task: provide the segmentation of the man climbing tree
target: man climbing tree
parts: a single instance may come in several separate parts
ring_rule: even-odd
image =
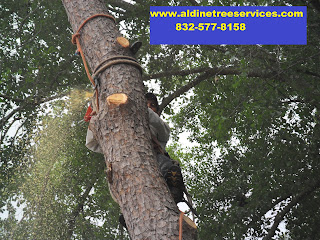
[[[121,37],[117,28],[113,17],[109,15],[105,5],[99,0],[90,1],[80,0],[82,1],[62,0],[68,15],[69,21],[76,34],[73,35],[73,42],[77,44],[78,49],[85,60],[93,71],[92,78],[86,66],[88,77],[95,86],[97,101],[97,114],[93,116],[90,122],[90,127],[102,150],[106,161],[110,190],[120,206],[122,212],[126,221],[129,233],[132,239],[176,239],[182,236],[182,231],[179,227],[178,222],[180,214],[176,205],[157,167],[156,159],[151,142],[151,135],[148,127],[147,108],[141,74],[141,69],[130,52],[127,40]],[[196,229],[184,223],[183,228],[183,239],[196,239]]]
[[[183,193],[186,192],[182,176],[181,169],[178,162],[171,159],[165,149],[167,143],[169,139],[170,130],[169,125],[160,118],[159,113],[159,106],[157,98],[153,93],[146,93],[146,97],[148,109],[148,117],[152,140],[153,149],[154,149],[161,174],[163,176],[167,183],[171,193],[176,203],[183,202]],[[103,153],[101,148],[98,142],[94,136],[89,126],[88,128],[86,138],[86,147],[92,151],[99,153]],[[95,102],[95,98],[94,96],[84,117],[85,121],[90,122],[92,116],[96,115],[97,109]]]
[[[157,98],[153,93],[146,93],[146,97],[148,109],[148,114],[149,124],[151,132],[153,149],[156,153],[156,157],[162,177],[165,179],[175,202],[178,203],[184,201],[183,196],[184,191],[187,195],[184,184],[182,176],[181,169],[178,162],[171,159],[165,149],[167,143],[169,139],[170,129],[167,123],[162,120],[158,114],[159,110],[159,106]],[[102,150],[98,142],[94,137],[92,131],[88,127],[86,138],[86,147],[92,151],[99,153],[102,153]],[[90,122],[92,116],[96,115],[97,109],[94,96],[84,117],[85,121]],[[120,223],[126,228],[126,225],[122,214],[119,219]]]

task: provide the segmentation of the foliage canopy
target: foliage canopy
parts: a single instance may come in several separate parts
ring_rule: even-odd
[[[145,69],[143,77],[149,88],[159,94],[164,115],[172,126],[172,145],[169,149],[170,155],[182,162],[187,183],[200,216],[199,223],[199,239],[279,239],[283,234],[278,227],[285,226],[286,236],[295,239],[319,239],[319,211],[319,169],[320,130],[319,125],[320,81],[320,7],[317,1],[294,1],[295,5],[308,5],[308,46],[259,46],[149,45],[149,5],[181,6],[186,5],[216,6],[257,5],[288,6],[294,2],[286,0],[200,1],[136,1],[110,0],[105,2],[111,13],[116,16],[122,33],[132,42],[141,40],[143,45],[137,56]],[[85,91],[90,84],[85,75],[80,59],[74,56],[75,47],[70,42],[71,32],[62,3],[58,1],[24,0],[3,0],[0,4],[0,68],[1,72],[0,89],[1,160],[0,165],[0,210],[3,214],[0,223],[0,239],[44,239],[104,239],[117,239],[126,238],[118,231],[117,220],[119,209],[110,197],[105,180],[103,157],[86,151],[84,144],[86,126],[80,123],[85,106]],[[188,132],[192,147],[178,145],[179,134]],[[15,217],[23,208],[23,216]]]

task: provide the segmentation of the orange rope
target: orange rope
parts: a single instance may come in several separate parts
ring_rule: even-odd
[[[182,232],[183,221],[183,217],[184,213],[181,211],[179,219],[179,240],[182,240],[182,234],[183,230]]]
[[[90,20],[97,17],[106,17],[111,19],[115,22],[116,22],[115,18],[113,16],[105,14],[95,14],[86,19],[79,27],[76,33],[72,35],[72,40],[71,40],[74,45],[77,45],[77,50],[79,51],[82,58],[86,73],[90,81],[95,88],[96,86],[94,85],[96,85],[94,81],[91,76],[89,69],[87,65],[86,60],[79,41],[80,33],[79,33],[83,26]],[[95,89],[96,93],[97,106],[97,110],[99,110],[98,93],[97,89]]]
[[[88,68],[84,54],[82,50],[78,36],[80,36],[80,34],[76,34],[74,35],[76,38],[76,43],[78,50],[79,51],[82,58],[86,73],[90,81],[95,88],[95,83],[91,76],[90,71],[89,73],[89,68]]]
[[[115,24],[116,22],[116,21],[114,17],[110,15],[106,14],[96,14],[94,15],[93,15],[87,18],[79,27],[76,33],[76,34],[79,33],[79,32],[86,23],[90,20],[97,17],[106,17],[114,21]]]

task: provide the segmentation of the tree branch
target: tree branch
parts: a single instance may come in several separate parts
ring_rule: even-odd
[[[4,118],[0,119],[0,129],[2,129],[2,128],[7,121],[18,112],[23,108],[25,104],[22,104],[22,105],[18,107],[13,110],[6,116]]]
[[[38,104],[40,104],[51,101],[56,99],[61,98],[69,94],[69,92],[65,92],[67,93],[64,93],[57,95],[46,98],[43,98],[39,100]]]
[[[38,10],[42,3],[42,1],[39,1],[37,6],[24,17],[20,23],[18,29],[20,29],[20,31],[19,35],[21,35],[21,33],[23,29],[24,28],[22,28],[28,18]],[[29,7],[27,3],[27,7],[26,5],[27,9]]]
[[[18,112],[22,110],[22,109],[28,105],[32,105],[37,106],[43,103],[56,99],[60,98],[67,95],[67,93],[62,93],[64,94],[61,94],[53,96],[47,98],[33,99],[34,97],[30,97],[25,100],[24,101],[20,106],[14,109],[6,116],[1,119],[0,120],[0,130],[4,126],[6,122]],[[32,99],[34,100],[32,101],[28,101],[28,99]]]
[[[3,144],[4,139],[8,132],[11,127],[16,121],[21,120],[21,118],[19,117],[15,118],[14,118],[9,125],[10,126],[6,126],[6,128],[3,128],[1,133],[0,134],[0,144]]]
[[[296,71],[300,73],[301,73],[312,76],[320,78],[320,74],[313,72],[312,72],[308,70],[297,69]]]
[[[276,205],[292,196],[293,195],[289,194],[288,195],[284,197],[280,197],[273,202],[272,203],[270,202],[266,205],[265,203],[263,206],[264,208],[259,211],[256,211],[256,213],[260,212],[258,213],[260,214],[254,214],[252,218],[248,225],[248,227],[250,227],[254,228],[255,224],[265,215],[265,213],[273,209]]]
[[[142,76],[144,81],[152,79],[164,77],[179,76],[186,76],[191,74],[205,72],[211,70],[211,68],[207,67],[203,68],[198,68],[183,70],[172,71],[157,73],[149,75]]]
[[[241,71],[241,70],[233,66],[231,67],[216,67],[212,68],[208,67],[204,68],[197,68],[185,70],[173,71],[157,73],[143,76],[144,81],[152,79],[164,77],[179,76],[186,76],[192,74],[204,72],[208,72],[212,75],[238,75],[244,72]],[[267,72],[260,69],[253,69],[247,73],[247,77],[252,77],[269,78],[275,75],[275,73],[271,71]]]
[[[90,183],[87,184],[85,191],[81,196],[78,203],[70,215],[70,219],[68,221],[68,239],[71,239],[74,231],[75,223],[76,220],[80,213],[83,209],[85,202],[87,199],[89,194],[95,183],[98,178],[94,178],[96,179]]]
[[[150,75],[145,77],[144,80],[149,79],[161,77],[177,75],[181,76],[185,76],[190,74],[204,72],[203,74],[199,76],[194,80],[190,82],[178,89],[163,100],[159,107],[159,111],[160,115],[163,110],[172,100],[186,92],[203,81],[213,76],[226,75],[238,75],[242,73],[240,70],[233,67],[224,67],[226,68],[220,67],[222,68],[199,68],[191,70],[174,71],[170,72],[161,73]],[[268,78],[274,76],[274,72],[264,72],[260,70],[253,70],[246,74],[249,77],[255,77]]]
[[[173,93],[168,96],[169,97],[164,98],[162,102],[159,107],[159,114],[161,114],[161,113],[166,106],[174,99],[178,97],[192,88],[201,82],[209,78],[212,75],[208,72],[205,73],[199,76],[194,80],[185,85],[177,90]]]
[[[290,211],[292,207],[293,207],[303,199],[312,193],[317,189],[320,187],[320,180],[315,183],[315,184],[301,192],[292,198],[291,202],[281,211],[277,214],[274,220],[274,222],[270,229],[268,233],[263,239],[264,240],[268,240],[272,238],[273,237],[278,226],[283,219],[285,215],[286,214]]]
[[[109,1],[109,4],[113,6],[113,7],[115,6],[120,8],[126,11],[130,11],[134,6],[134,4],[121,0],[113,0]]]
[[[7,95],[1,94],[0,93],[0,98],[6,99],[11,101],[18,102],[25,102],[26,100],[25,99],[15,98],[12,97]]]
[[[199,4],[194,0],[189,0],[190,3],[194,6],[199,6]]]
[[[311,4],[313,5],[314,9],[316,9],[319,13],[320,11],[320,5],[319,1],[315,0],[311,0]]]
[[[217,45],[204,45],[203,48],[207,48],[208,49],[217,51],[222,53],[226,53],[227,49],[221,46]]]

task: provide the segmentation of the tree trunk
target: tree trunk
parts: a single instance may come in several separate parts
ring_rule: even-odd
[[[121,63],[109,67],[103,71],[100,77],[100,83],[97,87],[98,91],[99,109],[98,114],[91,119],[90,126],[103,151],[109,171],[108,175],[110,190],[118,203],[125,218],[131,239],[156,239],[178,239],[179,231],[179,211],[170,193],[164,180],[160,175],[151,143],[151,137],[147,115],[147,107],[144,95],[144,88],[140,70],[134,65]],[[87,22],[80,31],[80,43],[90,69],[95,69],[101,62],[113,56],[132,56],[129,49],[122,46],[117,42],[116,38],[121,36],[115,23],[111,19],[104,17],[96,17]],[[68,15],[69,21],[74,31],[89,17],[96,14],[108,14],[105,2],[101,0],[62,0]],[[122,104],[114,104],[106,98],[116,93],[125,93],[129,100]],[[184,223],[183,240],[196,239],[196,231]]]

